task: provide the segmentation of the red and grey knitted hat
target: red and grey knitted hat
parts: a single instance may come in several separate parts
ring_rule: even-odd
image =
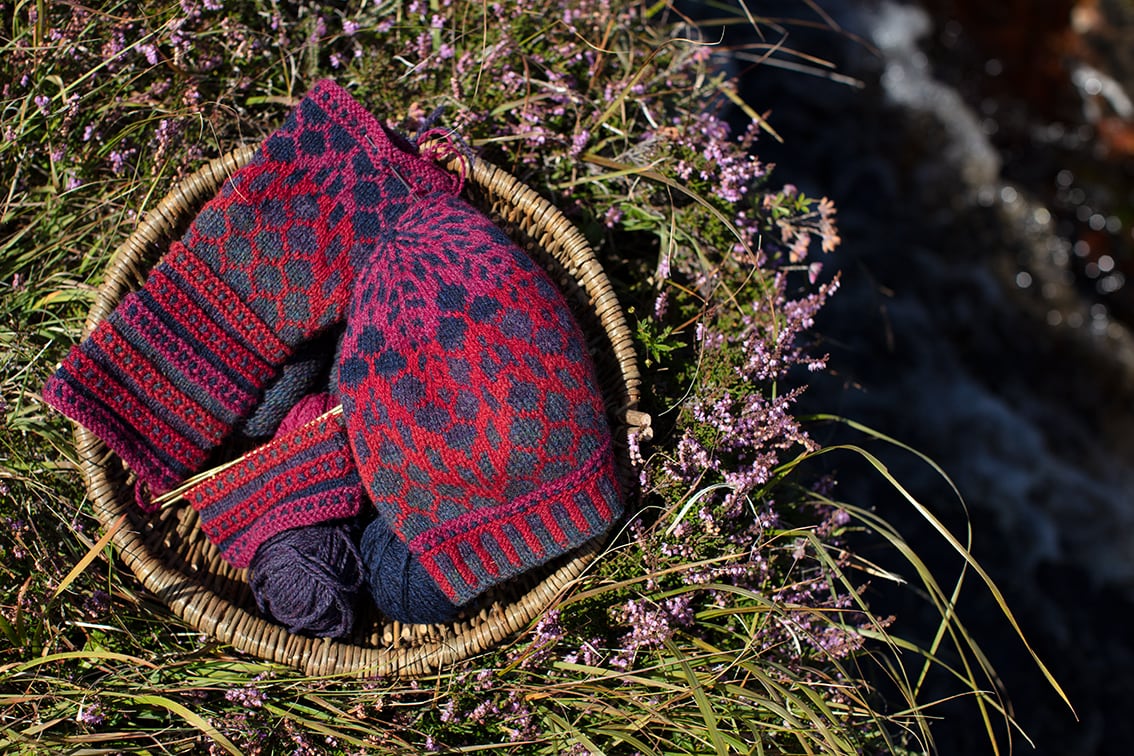
[[[349,441],[365,488],[379,512],[450,600],[461,605],[486,589],[563,554],[608,530],[622,511],[609,427],[594,370],[583,336],[565,300],[546,273],[484,216],[459,198],[449,195],[413,207],[400,218],[394,236],[359,272],[348,313],[339,369],[339,385]]]

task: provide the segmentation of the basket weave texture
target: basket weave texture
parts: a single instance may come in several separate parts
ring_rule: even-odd
[[[526,626],[566,590],[603,549],[600,538],[564,557],[488,593],[477,603],[475,612],[446,625],[406,625],[385,619],[376,610],[361,612],[354,637],[336,641],[298,636],[259,615],[242,571],[229,566],[198,528],[195,510],[184,503],[147,516],[134,505],[131,476],[114,453],[89,431],[76,424],[76,449],[96,516],[107,529],[118,526],[113,539],[124,561],[141,582],[192,627],[257,658],[291,666],[313,676],[334,674],[419,676],[491,648]],[[641,383],[630,330],[609,281],[586,240],[554,206],[501,169],[479,160],[472,164],[464,194],[545,267],[563,291],[589,341],[614,432],[620,478],[627,493],[637,484],[625,442],[629,432],[647,440],[651,418],[637,410]],[[257,148],[249,145],[215,159],[176,185],[114,253],[85,325],[84,336],[112,311],[127,293],[141,286],[151,266],[225,180],[251,159]]]

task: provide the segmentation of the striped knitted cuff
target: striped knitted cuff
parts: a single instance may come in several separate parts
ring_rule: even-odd
[[[247,567],[261,544],[282,531],[357,515],[361,506],[361,483],[348,447],[341,416],[324,415],[293,430],[282,433],[269,443],[258,448],[212,478],[195,486],[185,496],[198,512],[202,531],[220,550],[224,558],[236,568]]]
[[[622,507],[609,439],[579,471],[500,506],[475,509],[421,533],[409,543],[410,550],[453,604],[461,605],[494,585],[504,582],[566,553],[605,533],[622,514]]]
[[[143,288],[126,296],[112,314],[68,354],[42,391],[46,402],[99,437],[126,462],[150,491],[138,489],[138,499],[143,508],[150,509],[146,494],[162,494],[201,469],[209,454],[251,410],[264,386],[274,377],[289,353],[287,348],[212,271],[177,242],[152,273]]]

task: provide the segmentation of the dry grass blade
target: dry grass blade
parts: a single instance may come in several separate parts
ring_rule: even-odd
[[[130,696],[124,695],[123,698],[128,698],[138,704],[158,706],[168,710],[202,732],[232,756],[243,756],[242,751],[207,720],[184,705],[167,697],[147,694]]]
[[[126,516],[124,513],[112,524],[100,538],[76,564],[55,589],[49,601],[54,601],[72,584],[76,577],[84,571],[99,555],[126,521]]]

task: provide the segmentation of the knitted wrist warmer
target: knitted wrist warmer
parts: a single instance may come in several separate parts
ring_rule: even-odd
[[[258,448],[212,478],[191,488],[184,496],[198,512],[201,529],[229,563],[239,568],[248,566],[260,545],[282,531],[357,515],[361,506],[361,484],[347,445],[341,416],[322,416],[291,430],[283,431],[269,443]],[[317,402],[320,414],[331,408],[332,402],[328,394],[306,396],[291,412],[307,411],[306,403]]]
[[[458,198],[446,197],[403,215],[396,238],[360,272],[349,310],[339,369],[339,384],[348,436],[366,490],[382,517],[452,602],[459,606],[490,587],[571,550],[606,531],[622,511],[609,429],[595,374],[582,334],[561,294],[542,270],[489,220]]]
[[[287,356],[288,349],[228,288],[178,241],[138,292],[131,293],[89,337],[73,349],[42,390],[46,402],[95,433],[124,459],[154,494],[168,490],[197,470],[212,449],[256,400],[260,390]],[[148,509],[147,498],[139,487],[138,502]]]
[[[417,154],[331,81],[317,83],[277,132],[270,136],[250,163],[232,176],[195,219],[180,243],[176,241],[140,291],[128,295],[92,335],[72,351],[43,389],[44,400],[103,439],[155,494],[162,493],[201,468],[209,453],[247,415],[296,345],[343,317],[356,267],[368,259],[403,213],[417,204],[459,191],[459,181]],[[146,492],[139,485],[138,500],[147,509]]]

